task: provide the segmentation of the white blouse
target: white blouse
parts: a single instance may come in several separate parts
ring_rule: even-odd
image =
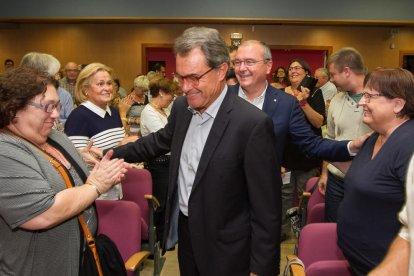
[[[153,132],[155,132],[162,128],[167,124],[168,120],[168,116],[170,115],[170,111],[167,109],[163,109],[167,116],[164,115],[157,111],[151,104],[147,104],[143,110],[141,114],[141,120],[140,124],[141,128],[141,132],[142,136],[146,136]]]

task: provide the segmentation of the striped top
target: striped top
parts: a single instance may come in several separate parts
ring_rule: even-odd
[[[71,112],[65,124],[65,132],[76,148],[81,148],[86,147],[91,138],[93,141],[93,146],[103,149],[109,149],[118,146],[120,141],[125,137],[125,132],[118,111],[112,107],[108,107],[104,110],[89,101],[83,103]],[[118,184],[113,186],[109,191],[101,195],[98,199],[113,200],[122,198],[122,194],[121,185]]]
[[[72,112],[66,122],[65,127],[65,132],[76,148],[85,148],[91,138],[94,141],[93,145],[98,148],[107,149],[118,146],[119,142],[125,137],[125,131],[122,125],[119,113],[116,109],[108,107],[104,110],[99,107],[88,101],[83,103]]]

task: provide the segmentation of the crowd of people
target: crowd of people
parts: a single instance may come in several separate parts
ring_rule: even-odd
[[[158,63],[146,75],[137,75],[129,92],[122,88],[111,67],[97,62],[81,66],[69,61],[60,72],[60,62],[50,54],[33,52],[26,54],[17,67],[11,59],[4,60],[5,72],[0,75],[0,218],[0,270],[7,274],[29,275],[57,274],[78,276],[81,249],[85,244],[75,216],[83,212],[91,232],[95,234],[98,222],[93,205],[94,200],[118,200],[122,198],[122,180],[131,163],[143,162],[153,177],[153,192],[160,202],[155,218],[157,236],[166,251],[179,243],[178,258],[181,275],[275,275],[279,273],[280,243],[292,234],[286,213],[303,191],[308,178],[319,176],[318,188],[325,196],[325,221],[337,223],[338,244],[356,275],[365,275],[379,265],[372,275],[384,275],[402,263],[396,256],[399,247],[405,247],[403,258],[407,272],[410,256],[409,237],[414,228],[410,226],[412,190],[404,191],[412,181],[413,163],[409,166],[414,149],[414,75],[407,70],[378,68],[368,73],[361,54],[355,48],[341,48],[328,58],[326,68],[311,68],[307,62],[298,57],[285,66],[274,66],[270,48],[262,41],[248,40],[229,48],[216,29],[193,26],[175,40],[176,69],[171,81],[166,75],[165,65]],[[73,188],[68,189],[44,154],[56,159],[70,174]],[[273,69],[272,82],[267,81]]]

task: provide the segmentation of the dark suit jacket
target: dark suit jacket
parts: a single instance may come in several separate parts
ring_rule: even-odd
[[[273,132],[271,120],[261,111],[233,93],[227,93],[215,119],[202,153],[189,201],[189,225],[196,263],[202,275],[248,275],[251,271],[263,275],[278,275],[280,254],[281,192],[280,168],[277,167],[275,138]],[[178,188],[177,181],[181,150],[192,115],[188,108],[186,97],[178,97],[174,103],[171,114],[164,129],[122,147],[115,148],[115,157],[122,157],[129,162],[144,161],[171,151],[170,168],[170,180],[166,210],[166,229],[168,229],[178,203]]]
[[[336,141],[322,138],[314,133],[309,125],[306,121],[302,111],[295,98],[291,95],[283,91],[277,89],[270,85],[268,85],[265,95],[263,110],[273,121],[274,132],[276,137],[276,145],[278,161],[282,161],[283,152],[289,140],[300,148],[305,154],[325,160],[336,161],[346,161],[351,159],[347,147],[348,141]],[[229,86],[229,92],[233,93],[237,95],[239,90],[239,85]]]

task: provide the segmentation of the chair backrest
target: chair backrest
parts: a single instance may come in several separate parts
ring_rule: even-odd
[[[306,224],[313,223],[323,223],[325,218],[325,203],[316,203],[311,209],[307,211],[307,217]]]
[[[309,192],[317,182],[319,179],[319,177],[312,177],[307,181],[305,191],[308,191]]]
[[[143,195],[152,195],[152,177],[150,171],[143,169],[129,168],[125,178],[122,181],[123,200],[135,202],[139,206],[141,210],[142,220],[142,240],[148,240],[148,228],[150,224],[149,220],[150,218],[150,207],[147,200]]]
[[[310,222],[309,218],[311,211],[316,204],[323,203],[325,202],[325,195],[321,194],[317,186],[316,188],[312,191],[307,204],[306,224]],[[319,179],[318,177],[313,177],[308,180],[308,181],[306,185],[306,191],[310,191],[315,184],[316,184]]]
[[[137,204],[133,202],[124,201],[102,200],[96,200],[96,206],[98,214],[98,234],[104,234],[110,238],[117,246],[125,263],[134,253],[141,251],[141,228],[140,221],[136,218],[141,216],[141,211]]]
[[[337,260],[346,260],[343,254],[337,245],[337,240],[336,223],[313,223],[307,225],[302,229],[299,240],[298,245],[298,257],[300,258],[307,268],[312,264],[318,261]]]
[[[353,275],[352,270],[347,260],[327,260],[325,261],[319,261],[312,264],[308,267],[306,269],[306,276],[333,276],[331,275],[338,276],[351,276]]]

